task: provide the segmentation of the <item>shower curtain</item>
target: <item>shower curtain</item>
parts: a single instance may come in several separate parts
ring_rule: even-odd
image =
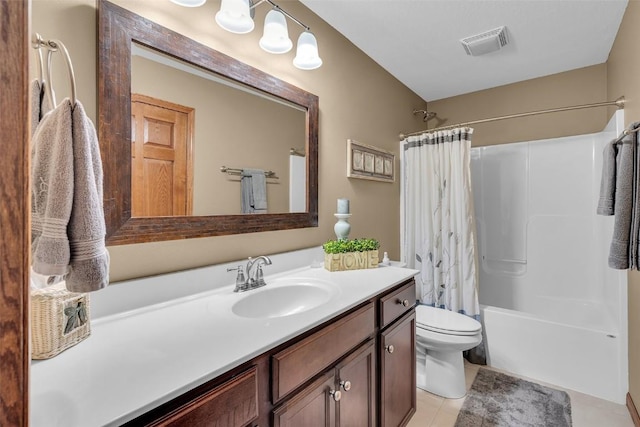
[[[479,319],[480,312],[477,294],[477,283],[474,227],[470,169],[470,139],[473,128],[458,128],[451,130],[409,137],[403,141],[404,176],[405,256],[409,266],[420,271],[416,278],[420,303],[447,309]]]

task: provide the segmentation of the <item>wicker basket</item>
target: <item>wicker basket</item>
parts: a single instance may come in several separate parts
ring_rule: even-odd
[[[47,359],[53,357],[66,349],[75,345],[90,335],[90,315],[89,294],[73,293],[66,290],[64,282],[53,286],[31,292],[31,359]]]

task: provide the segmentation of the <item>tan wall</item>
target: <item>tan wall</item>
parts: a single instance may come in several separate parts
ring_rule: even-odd
[[[269,213],[289,212],[289,149],[295,146],[304,151],[305,131],[305,112],[287,105],[248,93],[135,55],[132,59],[132,92],[149,96],[195,109],[193,154],[194,160],[194,192],[193,215],[204,215],[241,214],[241,199],[240,176],[220,173],[220,167],[261,169],[275,171],[279,179],[267,179],[267,205]]]
[[[606,64],[601,64],[580,69],[485,90],[436,101],[429,103],[428,110],[436,112],[438,117],[428,122],[430,128],[481,119],[554,108],[600,102],[607,100],[606,73]],[[607,123],[609,115],[605,107],[540,115],[473,125],[474,130],[472,145],[477,146],[542,139],[597,132],[601,131]],[[613,93],[613,100],[621,95]]]
[[[640,58],[638,54],[637,44],[640,39],[640,27],[638,23],[640,16],[640,2],[630,1],[628,5],[620,28],[607,63],[608,82],[608,93],[623,93],[628,101],[625,108],[625,120],[627,125],[640,119]],[[628,276],[629,355],[629,392],[637,408],[640,408],[640,273],[633,271]]]
[[[213,20],[220,1],[210,0],[198,9],[181,8],[168,1],[148,0],[119,0],[114,2],[163,25],[186,34],[200,42],[315,94],[319,96],[320,109],[319,140],[319,227],[315,228],[110,247],[112,281],[240,259],[249,256],[287,251],[321,244],[334,236],[333,229],[337,197],[351,198],[352,237],[377,237],[392,259],[399,258],[399,181],[392,184],[346,179],[346,140],[350,138],[398,153],[398,132],[421,129],[422,123],[410,113],[416,108],[424,108],[424,102],[297,1],[284,1],[282,6],[310,27],[316,36],[324,65],[318,70],[307,72],[296,69],[291,63],[294,53],[279,56],[265,53],[258,46],[264,16],[270,8],[258,6],[255,32],[242,36],[228,33],[218,27]],[[78,83],[78,95],[92,119],[96,117],[96,13],[94,0],[33,0],[32,29],[49,38],[59,38],[67,45],[73,60]],[[290,36],[295,43],[301,29],[296,24],[290,24]],[[55,80],[58,94],[67,93],[63,84]],[[60,61],[56,66],[64,77],[64,65]]]

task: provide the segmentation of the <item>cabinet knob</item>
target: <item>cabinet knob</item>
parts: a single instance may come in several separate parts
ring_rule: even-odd
[[[341,397],[342,393],[338,390],[330,390],[329,393],[332,396],[333,400],[337,402],[341,400]]]
[[[394,352],[394,347],[393,345],[389,345],[385,347],[386,351],[391,354]]]
[[[399,304],[405,307],[408,307],[410,303],[409,304],[409,300],[406,299],[402,300],[398,299],[397,302],[397,304]]]
[[[351,388],[351,382],[349,381],[341,381],[340,384],[341,388],[346,392],[348,392]]]

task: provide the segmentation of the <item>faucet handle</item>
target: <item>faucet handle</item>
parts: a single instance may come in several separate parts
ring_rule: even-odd
[[[254,287],[255,288],[267,285],[266,284],[264,280],[264,276],[262,266],[260,263],[257,267],[255,282]]]
[[[240,264],[235,268],[227,268],[228,273],[229,272],[233,271],[237,271],[236,282],[236,286],[234,290],[234,292],[240,292],[246,290],[247,290],[247,286],[244,274],[243,268]]]

